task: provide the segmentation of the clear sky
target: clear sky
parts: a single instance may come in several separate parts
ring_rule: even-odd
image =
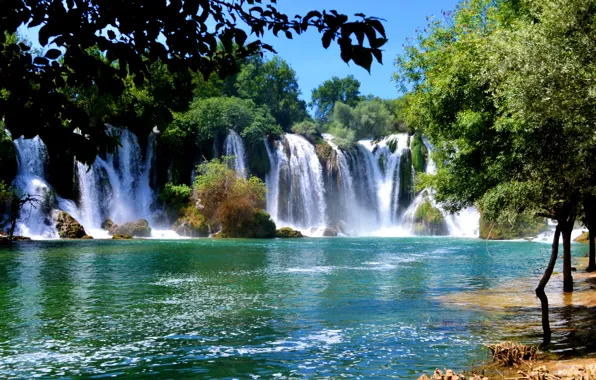
[[[383,65],[374,62],[370,74],[364,69],[353,64],[347,65],[341,60],[339,48],[334,43],[327,51],[323,48],[320,34],[311,31],[288,41],[281,32],[279,39],[268,33],[264,40],[274,46],[280,57],[286,60],[297,73],[303,99],[309,103],[312,89],[334,76],[343,77],[353,74],[361,83],[361,94],[366,95],[370,94],[387,99],[399,97],[395,84],[391,81],[396,55],[401,52],[402,45],[408,37],[414,37],[416,28],[424,28],[427,24],[427,16],[441,17],[441,10],[453,10],[458,2],[457,0],[277,0],[278,9],[291,17],[298,14],[303,16],[312,10],[336,10],[351,17],[356,13],[363,13],[368,16],[376,16],[386,20],[384,24],[389,42],[384,46]],[[36,44],[38,28],[23,31],[28,39]]]
[[[288,41],[285,37],[265,39],[272,44],[282,58],[289,62],[297,73],[303,99],[310,101],[311,91],[321,83],[334,76],[344,77],[352,74],[362,83],[361,92],[365,95],[371,94],[383,98],[395,98],[399,95],[391,78],[394,68],[393,63],[407,37],[414,37],[416,28],[424,28],[427,24],[426,16],[441,17],[441,10],[454,10],[457,0],[312,0],[278,0],[278,9],[292,17],[297,14],[304,15],[311,10],[334,10],[352,16],[357,13],[384,18],[386,31],[389,42],[384,46],[383,65],[373,63],[370,76],[366,70],[351,63],[348,67],[341,59],[339,49],[335,44],[326,50],[322,47],[320,35],[313,31]]]

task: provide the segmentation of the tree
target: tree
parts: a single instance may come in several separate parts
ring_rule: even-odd
[[[353,108],[341,102],[337,102],[334,108],[332,121],[329,127],[329,132],[339,139],[339,145],[343,147],[348,147],[354,145],[359,139],[370,138],[376,139],[391,133],[391,129],[393,121],[392,115],[382,100],[375,98],[369,101],[363,101],[359,103]]]
[[[223,160],[214,159],[198,166],[198,173],[194,185],[194,195],[198,209],[206,217],[209,224],[213,227],[221,226],[222,237],[244,237],[271,238],[275,237],[275,225],[271,220],[268,214],[263,211],[266,201],[266,186],[258,177],[238,178],[235,172],[227,166],[226,158]]]
[[[354,108],[360,100],[360,82],[351,75],[344,78],[335,77],[326,81],[318,87],[312,90],[312,102],[308,105],[314,109],[315,118],[323,122],[329,121],[329,115],[333,110],[336,103],[340,102]]]
[[[290,131],[292,125],[307,118],[306,103],[299,99],[300,91],[295,71],[282,59],[277,57],[265,62],[261,56],[252,57],[243,66],[236,78],[235,86],[239,97],[250,99],[258,105],[267,107],[279,125],[286,131]]]
[[[355,21],[335,11],[325,12],[313,11],[293,19],[277,10],[275,1],[259,0],[202,0],[151,2],[117,2],[98,0],[68,0],[63,2],[15,0],[1,3],[0,18],[4,33],[0,33],[0,82],[2,86],[0,100],[0,114],[14,137],[24,135],[27,139],[39,135],[47,145],[57,142],[73,147],[79,160],[90,163],[95,159],[97,148],[116,144],[103,127],[91,125],[89,115],[78,107],[75,101],[61,91],[64,87],[85,88],[97,85],[99,94],[110,94],[117,99],[125,90],[124,81],[130,76],[138,86],[150,75],[151,65],[161,61],[172,73],[201,72],[206,78],[214,72],[224,77],[237,71],[239,60],[267,51],[274,52],[274,48],[260,40],[268,30],[277,36],[281,32],[287,39],[313,29],[322,34],[322,42],[325,49],[335,40],[341,49],[341,58],[370,70],[373,59],[382,62],[381,47],[387,42],[381,19],[359,15]],[[44,54],[38,54],[24,43],[12,41],[11,36],[22,26],[29,28],[40,27],[38,35]],[[90,53],[89,48],[99,48],[102,60]],[[246,29],[257,37],[249,43]],[[223,45],[223,50],[218,48],[218,40]],[[81,133],[72,133],[77,128]]]
[[[8,227],[7,234],[7,241],[8,245],[12,245],[17,222],[22,210],[27,206],[34,208],[41,206],[41,201],[38,196],[27,194],[18,194],[13,187],[7,184],[3,181],[0,181],[0,227]]]
[[[402,85],[413,84],[413,89],[407,109],[407,123],[416,128],[422,128],[436,148],[437,175],[432,179],[437,198],[448,210],[455,211],[480,202],[488,219],[527,213],[557,220],[557,225],[551,259],[536,292],[541,301],[545,344],[550,341],[551,333],[548,315],[548,300],[543,290],[552,273],[558,253],[560,235],[564,239],[564,291],[572,291],[570,234],[586,190],[594,191],[586,181],[591,170],[586,163],[594,150],[592,121],[594,108],[584,81],[592,74],[593,40],[593,26],[588,25],[595,8],[593,2],[572,1],[564,2],[557,0],[519,2],[474,0],[462,4],[443,21],[432,20],[427,33],[421,34],[398,59],[397,79]],[[587,70],[578,63],[587,64]]]

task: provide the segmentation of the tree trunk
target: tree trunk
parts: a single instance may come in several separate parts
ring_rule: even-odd
[[[563,239],[564,256],[563,257],[563,292],[573,292],[573,281],[571,265],[571,235],[573,228],[575,218],[571,217],[566,221],[562,223],[562,228],[561,232]]]
[[[551,257],[548,265],[538,286],[535,291],[537,296],[541,300],[542,323],[543,331],[544,335],[543,340],[543,345],[548,345],[551,340],[552,332],[550,328],[548,304],[548,299],[544,289],[551,278],[558,255],[559,247],[559,241],[561,233],[561,224],[559,223],[556,228],[553,240]]]
[[[589,228],[589,264],[587,268],[588,273],[589,272],[596,271],[596,262],[595,233],[596,232]]]

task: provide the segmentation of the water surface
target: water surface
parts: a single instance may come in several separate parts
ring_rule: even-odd
[[[431,371],[438,367],[466,368],[486,360],[483,344],[511,336],[528,341],[538,341],[538,302],[525,308],[501,312],[479,308],[463,308],[439,302],[442,295],[477,289],[486,289],[541,273],[550,253],[549,245],[525,242],[490,242],[487,248],[485,241],[447,238],[340,238],[261,241],[257,240],[105,241],[53,241],[18,243],[12,250],[0,247],[0,377],[88,377],[117,376],[165,378],[378,377],[414,378],[421,370]],[[520,321],[529,323],[522,335],[509,327]],[[554,336],[559,345],[566,345],[565,334]],[[573,246],[577,255],[583,256],[585,247]]]

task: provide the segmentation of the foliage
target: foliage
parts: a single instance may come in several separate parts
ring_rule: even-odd
[[[496,221],[490,221],[485,218],[481,211],[480,226],[480,238],[494,240],[506,240],[517,239],[527,237],[535,237],[540,233],[550,230],[546,218],[537,217],[527,213],[523,213],[514,215],[503,216]]]
[[[413,138],[411,147],[412,153],[412,163],[414,168],[418,173],[422,173],[426,171],[428,155],[428,149],[425,144],[420,133],[416,133]]]
[[[179,185],[175,185],[169,181],[165,186],[159,195],[159,199],[162,201],[166,209],[172,214],[179,214],[182,208],[188,205],[190,198],[192,194],[192,188],[184,184]]]
[[[315,118],[321,121],[325,122],[329,121],[329,116],[332,112],[336,103],[339,102],[354,108],[360,100],[360,82],[351,75],[344,78],[334,77],[312,90],[312,100],[309,106],[313,108],[314,112]]]
[[[219,1],[153,2],[149,8],[145,3],[125,2],[118,5],[100,0],[73,2],[19,1],[3,2],[0,9],[3,31],[0,35],[0,80],[2,84],[0,102],[0,118],[4,118],[8,128],[16,136],[24,135],[28,138],[38,135],[49,145],[53,142],[60,142],[73,148],[78,159],[88,163],[94,160],[97,148],[113,147],[117,142],[90,122],[91,116],[77,105],[77,99],[69,96],[63,91],[66,87],[84,89],[97,86],[97,94],[108,94],[117,99],[124,94],[129,79],[139,86],[152,76],[153,65],[160,62],[172,73],[184,77],[190,72],[201,72],[207,79],[212,72],[224,77],[237,71],[239,61],[264,51],[274,52],[274,48],[261,40],[269,29],[276,37],[281,32],[287,39],[313,29],[322,35],[323,47],[328,48],[333,40],[340,46],[342,60],[370,69],[373,59],[382,62],[382,47],[386,42],[384,27],[380,19],[358,15],[355,21],[335,11],[327,12],[313,11],[293,19],[278,11],[275,1],[259,0]],[[37,52],[13,37],[18,28],[39,28],[38,39],[43,51]],[[162,109],[153,110],[149,100],[140,104],[152,118],[163,119]],[[258,39],[249,42],[246,29]],[[101,56],[89,51],[97,48]],[[72,133],[78,128],[82,134]]]
[[[269,229],[268,214],[261,212],[265,205],[266,186],[258,177],[238,178],[233,170],[229,169],[225,160],[214,159],[198,166],[198,173],[194,184],[197,207],[212,227],[221,226],[222,233],[228,237],[261,237],[263,230]],[[275,225],[273,224],[273,237],[275,233]]]
[[[277,56],[268,61],[264,61],[262,57],[256,56],[251,58],[243,66],[236,78],[236,90],[239,97],[250,99],[258,105],[267,107],[276,122],[286,131],[290,131],[292,125],[307,118],[306,103],[299,99],[300,92],[295,71],[290,67],[288,63]]]
[[[4,180],[10,183],[16,174],[17,169],[17,165],[16,150],[13,143],[12,139],[4,127],[4,123],[0,120],[0,181]]]
[[[345,104],[338,102],[335,104],[332,121],[329,126],[328,132],[334,136],[339,146],[344,148],[352,146],[359,140],[365,138],[379,138],[390,133],[392,124],[392,116],[389,111],[385,106],[382,100],[375,98],[371,99],[373,100],[360,102],[353,108]]]
[[[317,124],[311,121],[303,121],[292,126],[292,132],[303,136],[312,143],[316,141],[319,136],[320,139],[320,134],[318,130]]]

